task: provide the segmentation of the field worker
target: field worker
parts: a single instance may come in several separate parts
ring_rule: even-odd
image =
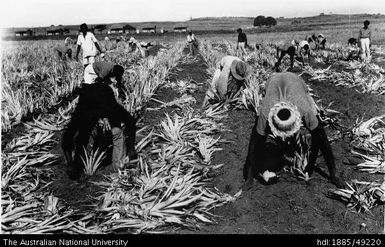
[[[100,77],[97,82],[86,86],[86,88],[82,88],[80,93],[79,100],[71,119],[64,132],[62,139],[62,147],[69,169],[68,174],[71,179],[76,180],[80,178],[82,174],[82,167],[81,156],[84,155],[84,150],[90,143],[99,143],[93,134],[95,127],[101,122],[103,125],[103,134],[104,141],[108,143],[112,144],[112,164],[114,169],[121,169],[125,166],[123,162],[128,152],[130,160],[136,159],[137,155],[135,151],[135,139],[136,127],[134,118],[119,104],[118,104],[110,87],[102,82]]]
[[[319,49],[325,49],[326,41],[326,39],[323,34],[319,34],[317,38],[317,43],[316,41],[317,47],[316,49],[318,50]]]
[[[191,29],[188,33],[187,37],[187,41],[189,49],[191,55],[194,55],[196,41],[195,36],[192,32]]]
[[[222,99],[226,99],[231,98],[237,95],[244,86],[248,73],[248,68],[245,62],[237,57],[233,56],[226,56],[221,59],[219,64],[219,68],[215,72],[212,80],[211,87],[207,92],[202,104],[202,108],[206,107],[208,100],[215,97],[215,95],[219,96]]]
[[[129,46],[130,47],[132,52],[136,50],[136,45],[135,45],[137,41],[136,40],[134,37],[130,37],[129,42],[128,40]]]
[[[247,37],[245,33],[244,34],[241,28],[239,28],[237,29],[238,35],[238,39],[236,49],[237,47],[237,54],[238,52],[238,48],[241,52],[241,54],[245,54],[245,55],[247,54],[246,50],[247,44]]]
[[[77,43],[78,47],[77,48],[77,52],[75,57],[76,61],[81,48],[82,49],[83,57],[83,63],[84,67],[95,62],[95,57],[97,54],[97,49],[102,55],[103,53],[94,34],[88,31],[88,27],[84,22],[80,27],[80,32],[81,32],[78,36]]]
[[[102,78],[104,82],[108,84],[112,89],[117,97],[124,98],[124,85],[122,84],[122,80],[124,72],[124,68],[122,66],[112,63],[103,61],[99,61],[92,64],[90,64],[85,68],[84,75],[84,83],[88,85],[92,84],[96,82],[97,78]]]
[[[153,45],[151,43],[141,42],[133,38],[130,38],[129,43],[130,46],[132,51],[139,51],[141,55],[142,58],[148,57],[149,53],[148,49]]]
[[[57,53],[60,59],[65,60],[68,58],[69,59],[73,58],[72,57],[72,51],[71,47],[73,42],[71,38],[69,37],[67,37],[64,41],[64,45],[60,45],[55,48],[55,50]]]
[[[253,178],[258,174],[267,184],[279,181],[275,173],[283,168],[285,151],[292,150],[293,139],[300,130],[301,126],[305,126],[311,135],[311,142],[309,162],[306,170],[310,176],[314,169],[319,150],[321,150],[326,162],[329,172],[330,181],[339,188],[344,187],[344,182],[336,174],[336,168],[332,150],[323,127],[318,119],[317,112],[314,101],[309,94],[307,86],[301,77],[293,73],[287,72],[283,73],[276,73],[266,83],[266,93],[261,103],[259,110],[259,115],[256,119],[251,135],[246,163],[243,169],[243,176],[246,181],[245,185],[245,189],[249,189],[253,184]]]
[[[297,41],[293,40],[290,42],[285,42],[284,44],[276,46],[277,50],[277,56],[278,60],[275,65],[275,69],[278,73],[279,69],[279,67],[281,63],[281,61],[285,56],[287,53],[290,57],[290,67],[293,68],[294,64],[294,57],[296,53],[296,42]]]
[[[370,52],[371,36],[371,31],[369,28],[370,21],[366,20],[364,22],[364,27],[359,30],[359,34],[358,37],[359,43],[361,50],[361,60],[365,62],[369,62],[371,58]]]
[[[305,40],[298,41],[296,41],[296,45],[297,45],[296,49],[297,53],[297,55],[301,60],[304,67],[305,64],[305,56],[309,61],[310,51],[310,47],[309,43]]]
[[[353,38],[349,38],[348,41],[348,46],[357,46],[358,42],[357,43],[357,39],[352,37]]]

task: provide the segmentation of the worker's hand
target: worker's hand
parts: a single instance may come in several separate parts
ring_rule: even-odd
[[[101,58],[104,58],[105,54],[105,52],[103,52],[100,54]]]
[[[103,119],[99,119],[99,125],[103,126],[102,127],[104,133],[105,132],[111,130],[111,127],[108,119],[106,118],[101,118]]]

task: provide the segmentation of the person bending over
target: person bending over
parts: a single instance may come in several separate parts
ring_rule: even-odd
[[[311,142],[309,162],[306,168],[306,172],[311,175],[314,169],[319,150],[321,151],[328,167],[330,181],[339,188],[344,187],[344,181],[337,176],[335,161],[331,147],[324,129],[317,116],[317,112],[314,101],[309,94],[307,86],[301,77],[293,73],[286,72],[274,74],[266,83],[266,93],[261,103],[259,110],[259,115],[256,119],[251,135],[249,145],[247,158],[243,170],[243,176],[246,181],[244,185],[245,189],[251,188],[253,184],[253,178],[259,176],[266,183],[276,182],[278,180],[275,173],[282,169],[285,163],[284,156],[286,150],[293,150],[291,146],[296,142],[290,141],[299,132],[302,125],[311,133]]]

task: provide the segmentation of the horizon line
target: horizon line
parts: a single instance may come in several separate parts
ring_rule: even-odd
[[[206,18],[256,18],[255,17],[249,16],[206,16],[204,17],[197,17],[182,21],[180,20],[176,20],[170,21],[172,20],[156,21],[123,21],[119,22],[101,23],[87,23],[87,25],[108,25],[112,24],[129,23],[148,23],[181,22],[187,22],[193,20],[201,19]],[[352,13],[348,14],[332,13],[324,13],[324,15],[320,15],[322,12],[320,14],[316,15],[303,16],[287,17],[284,16],[274,17],[276,19],[282,19],[305,18],[321,16],[336,15],[350,16],[359,15],[377,15],[381,16],[385,14],[381,13]],[[23,26],[13,27],[1,27],[1,29],[23,28],[43,28],[52,26],[52,25],[38,26]],[[56,25],[53,25],[54,26],[72,26],[81,25],[79,24],[60,24]]]

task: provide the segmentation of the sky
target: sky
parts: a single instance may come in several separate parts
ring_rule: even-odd
[[[0,27],[33,27],[55,25],[76,25],[85,22],[90,24],[122,22],[167,21],[185,21],[191,18],[204,17],[241,16],[254,17],[260,15],[279,17],[300,17],[317,15],[322,12],[326,14],[331,12],[335,14],[344,14],[367,13],[374,14],[378,13],[385,14],[385,5],[384,0],[273,0],[0,0]]]

